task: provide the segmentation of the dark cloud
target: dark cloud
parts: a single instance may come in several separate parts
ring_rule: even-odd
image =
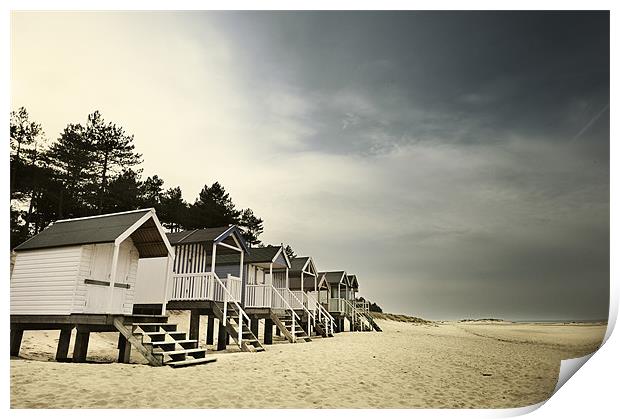
[[[314,129],[304,139],[304,149],[366,158],[388,155],[403,147],[453,151],[425,171],[394,167],[377,198],[384,204],[368,204],[368,197],[342,192],[354,208],[377,207],[368,211],[377,214],[410,214],[399,224],[401,233],[377,242],[342,239],[338,259],[328,260],[364,272],[365,288],[389,309],[425,314],[436,317],[477,315],[522,318],[604,318],[607,312],[609,267],[609,14],[596,12],[337,12],[292,12],[283,13],[228,13],[216,22],[243,46],[249,78],[293,86],[316,106],[299,117]],[[416,197],[409,199],[402,196],[408,192]]]

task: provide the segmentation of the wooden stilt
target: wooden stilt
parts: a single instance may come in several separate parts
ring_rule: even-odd
[[[276,328],[275,332],[276,336],[281,336],[281,332],[279,328]]]
[[[57,362],[64,362],[68,361],[68,354],[72,329],[73,328],[65,328],[60,330],[59,339],[55,358]]]
[[[73,355],[73,362],[85,362],[87,353],[88,345],[89,341],[90,331],[86,330],[80,330],[78,327],[77,331]]]
[[[19,353],[23,336],[23,329],[12,328],[10,331],[10,356],[19,356]]]
[[[207,321],[206,342],[207,345],[213,345],[214,339],[214,322],[215,316],[213,315],[209,315]]]
[[[119,333],[118,350],[119,348],[118,359],[118,363],[130,363],[131,345],[127,340],[121,333]]]
[[[254,336],[258,338],[259,323],[259,319],[256,317],[252,317],[251,319],[250,328],[251,332],[255,335]]]
[[[200,313],[197,309],[192,309],[190,313],[189,335],[189,339],[194,340],[198,340],[199,338],[200,324]]]
[[[269,318],[265,318],[264,331],[264,344],[269,345],[273,344],[273,320]]]
[[[223,323],[221,322],[220,322],[218,330],[218,335],[217,346],[216,350],[225,350],[228,342],[229,336]]]

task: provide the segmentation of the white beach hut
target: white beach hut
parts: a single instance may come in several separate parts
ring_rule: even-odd
[[[10,283],[11,315],[66,315],[80,313],[103,314],[132,314],[139,258],[166,257],[172,261],[174,253],[152,208],[97,216],[56,221],[40,233],[15,248],[16,255]],[[165,303],[165,290],[161,291],[161,301]]]

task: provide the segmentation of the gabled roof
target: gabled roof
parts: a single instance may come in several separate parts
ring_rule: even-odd
[[[354,289],[359,289],[359,284],[356,275],[352,274],[354,275],[347,275],[347,278],[349,282],[349,286]]]
[[[341,283],[345,285],[348,285],[346,273],[345,271],[329,271],[325,272],[319,272],[319,275],[324,274],[326,280],[328,284],[336,284]]]
[[[185,244],[201,243],[206,245],[210,245],[214,243],[220,243],[229,238],[235,237],[247,254],[249,249],[238,227],[236,226],[224,226],[222,227],[218,227],[201,229],[189,230],[172,233],[167,234],[168,239],[173,246]]]
[[[314,290],[315,277],[311,276],[304,276],[303,289],[306,290]],[[289,277],[289,289],[294,290],[300,290],[301,277]],[[327,289],[327,283],[324,275],[318,275],[316,279],[317,285],[317,289]]]
[[[296,257],[290,260],[291,267],[288,275],[296,276],[300,275],[302,271],[307,274],[310,272],[316,272],[316,268],[313,259],[310,257]]]
[[[295,271],[301,271],[305,267],[308,262],[310,258],[308,257],[295,257],[290,260],[291,266],[290,270]]]
[[[275,261],[279,255],[281,251],[284,252],[282,246],[266,246],[264,247],[249,248],[249,253],[244,258],[244,263],[270,263]],[[216,257],[216,264],[238,264],[240,261],[240,254],[218,254]],[[288,265],[289,263],[285,253],[283,253]],[[210,257],[207,259],[210,261]]]
[[[167,256],[172,250],[163,230],[156,216],[153,208],[87,217],[59,220],[51,224],[40,233],[16,247],[15,251],[31,250],[64,246],[106,243],[112,243],[120,239],[131,237],[134,244],[140,253],[140,257],[154,257]]]

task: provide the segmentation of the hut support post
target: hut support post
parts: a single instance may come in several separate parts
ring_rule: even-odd
[[[252,317],[251,320],[250,327],[251,331],[254,335],[254,336],[258,338],[259,322],[259,321],[258,317]]]
[[[199,340],[200,318],[200,312],[196,309],[192,309],[190,312],[189,336],[189,340]]]
[[[87,353],[88,345],[89,341],[90,331],[78,328],[77,331],[76,337],[73,354],[73,362],[85,362]]]
[[[264,332],[264,344],[269,345],[273,344],[273,321],[270,317],[265,319]]]
[[[207,321],[206,340],[206,344],[208,345],[212,345],[214,341],[214,317],[213,315],[209,315]]]
[[[18,356],[20,349],[23,336],[23,329],[11,328],[10,333],[10,356]]]
[[[131,345],[125,337],[119,332],[119,338],[118,347],[119,351],[118,356],[118,363],[130,363]]]
[[[218,337],[217,346],[216,350],[225,350],[228,342],[228,334],[224,325],[223,322],[220,322],[218,330]]]
[[[64,328],[60,330],[59,339],[55,359],[59,362],[66,361],[68,358],[68,354],[72,329],[73,328]]]

